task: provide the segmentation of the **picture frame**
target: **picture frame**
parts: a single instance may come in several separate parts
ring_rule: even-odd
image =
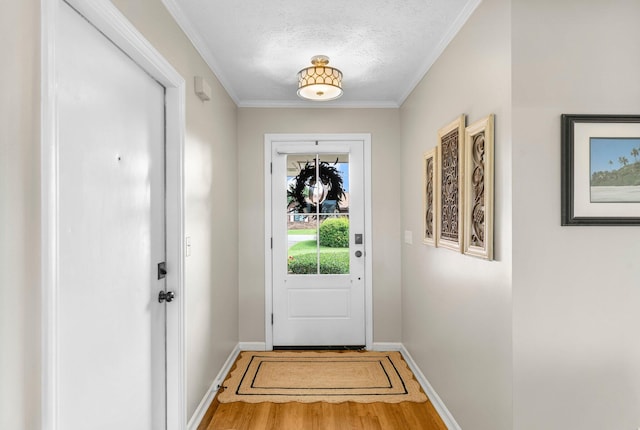
[[[438,246],[463,253],[463,206],[464,184],[463,180],[464,168],[464,155],[465,115],[461,115],[438,131],[437,160],[437,176],[436,183],[437,187],[436,240]]]
[[[423,153],[423,166],[422,170],[423,176],[422,189],[423,203],[422,207],[423,211],[422,215],[423,225],[423,243],[433,246],[437,246],[436,235],[437,224],[436,215],[437,210],[436,205],[436,198],[437,192],[436,179],[437,161],[436,159],[437,147]]]
[[[494,206],[494,115],[492,114],[473,123],[465,128],[465,161],[464,188],[465,192],[464,211],[464,254],[488,260],[493,260]]]
[[[562,114],[561,119],[561,226],[587,226],[640,225],[640,115],[616,115]]]

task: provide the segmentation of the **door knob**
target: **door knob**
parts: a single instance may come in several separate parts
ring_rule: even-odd
[[[355,252],[355,256],[358,258],[359,258],[363,255],[362,251],[358,250]]]
[[[165,301],[168,303],[172,302],[175,297],[175,293],[171,291],[170,291],[165,292],[164,290],[160,292],[158,298],[158,302],[161,303]]]

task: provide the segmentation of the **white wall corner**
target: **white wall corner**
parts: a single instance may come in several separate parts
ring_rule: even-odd
[[[417,365],[404,345],[400,343],[400,352],[419,383],[423,389],[444,423],[449,430],[462,430],[450,412]]]
[[[209,388],[188,422],[187,426],[187,430],[196,430],[204,417],[210,405],[227,375],[231,369],[241,351],[240,344],[237,344],[231,352]]]

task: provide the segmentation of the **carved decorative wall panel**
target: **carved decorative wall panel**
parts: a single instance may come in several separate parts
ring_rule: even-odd
[[[462,252],[463,212],[462,208],[464,191],[462,177],[464,170],[464,135],[465,117],[462,115],[456,120],[439,130],[437,174],[438,197],[436,240],[439,246]]]
[[[424,153],[423,172],[423,242],[430,245],[436,245],[436,158],[436,148]]]
[[[464,253],[470,255],[493,260],[493,211],[494,189],[494,162],[493,157],[494,141],[493,128],[494,116],[490,115],[465,128],[465,139],[467,146],[465,157],[466,168],[465,177],[465,186],[466,192],[464,210]]]

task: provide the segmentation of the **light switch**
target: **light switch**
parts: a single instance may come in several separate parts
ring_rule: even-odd
[[[412,231],[405,231],[404,234],[404,239],[405,243],[410,244],[412,244]]]
[[[190,236],[187,236],[185,239],[185,249],[186,257],[192,256],[191,255],[191,240]]]

